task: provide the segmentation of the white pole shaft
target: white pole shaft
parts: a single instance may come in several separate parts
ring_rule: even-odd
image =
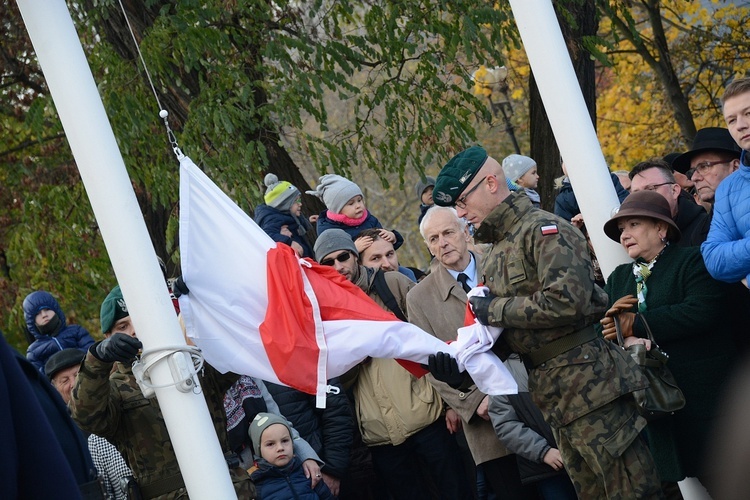
[[[18,0],[18,4],[89,197],[116,275],[127,303],[138,336],[146,349],[185,344],[161,271],[122,158],[69,12],[63,0]],[[236,498],[229,474],[203,394],[182,393],[173,387],[156,390],[156,393],[190,498],[199,499]],[[166,362],[160,362],[151,371],[152,382],[156,385],[170,384],[174,380]]]
[[[604,156],[593,126],[552,5],[551,0],[510,0],[512,11],[554,135],[563,159],[590,237],[605,278],[619,265],[631,260],[621,246],[608,238],[603,231],[603,226],[619,203]]]

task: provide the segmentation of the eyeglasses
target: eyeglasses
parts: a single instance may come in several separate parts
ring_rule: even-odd
[[[351,252],[346,251],[333,258],[321,260],[320,264],[324,266],[333,266],[336,260],[341,263],[345,262],[349,260],[351,256]]]
[[[663,182],[665,183],[654,184],[648,185],[643,187],[643,190],[650,191],[655,191],[660,187],[666,185],[673,185],[676,183],[672,182]]]
[[[478,187],[482,185],[489,176],[485,176],[481,181],[474,186],[458,199],[456,201],[454,205],[461,209],[466,209],[466,203],[468,196],[472,194]]]
[[[689,170],[687,176],[690,179],[694,173],[698,173],[702,176],[706,174],[714,165],[729,163],[734,160],[729,160],[707,161],[699,163]]]

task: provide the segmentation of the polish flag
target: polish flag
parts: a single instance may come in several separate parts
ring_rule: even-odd
[[[317,396],[317,405],[324,406],[328,379],[342,375],[368,357],[397,359],[417,377],[425,373],[418,364],[426,363],[429,355],[441,351],[457,356],[456,348],[383,310],[363,292],[330,267],[320,265],[308,259],[299,259],[290,247],[275,242],[186,156],[181,162],[180,199],[180,244],[182,275],[191,292],[179,298],[181,311],[188,335],[203,352],[206,361],[221,372],[230,371],[289,386]]]

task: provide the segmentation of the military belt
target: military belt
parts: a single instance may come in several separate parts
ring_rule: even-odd
[[[580,345],[595,339],[598,335],[592,325],[583,329],[555,340],[544,346],[536,350],[522,356],[527,368],[535,368],[549,360]]]
[[[184,487],[184,482],[180,473],[153,482],[147,485],[140,487],[141,494],[144,499],[151,499]]]

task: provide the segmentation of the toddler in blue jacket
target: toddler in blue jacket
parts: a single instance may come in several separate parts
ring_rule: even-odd
[[[252,441],[256,459],[255,466],[258,468],[251,473],[251,478],[255,485],[260,500],[287,500],[293,498],[302,500],[335,499],[330,490],[320,478],[306,478],[301,461],[293,454],[293,443],[290,424],[284,417],[269,413],[260,412],[255,417],[250,425],[249,434]],[[311,485],[313,479],[318,479],[314,489]]]
[[[276,175],[269,173],[264,177],[264,184],[268,187],[264,196],[265,204],[258,205],[255,210],[255,221],[273,240],[291,246],[300,257],[313,257],[313,252],[307,237],[308,232],[313,227],[301,213],[302,204],[300,191],[293,185],[286,181],[280,181]]]
[[[394,245],[394,249],[398,249],[403,243],[403,238],[397,231],[383,229],[379,220],[366,209],[364,198],[361,190],[357,184],[341,176],[334,174],[327,174],[320,177],[318,185],[315,190],[306,191],[306,193],[316,196],[323,201],[328,209],[321,213],[317,221],[317,230],[318,236],[328,229],[337,228],[344,230],[354,240],[361,231],[374,228],[381,229],[380,237]],[[372,239],[361,239],[357,244],[357,250],[360,252],[372,244]]]

